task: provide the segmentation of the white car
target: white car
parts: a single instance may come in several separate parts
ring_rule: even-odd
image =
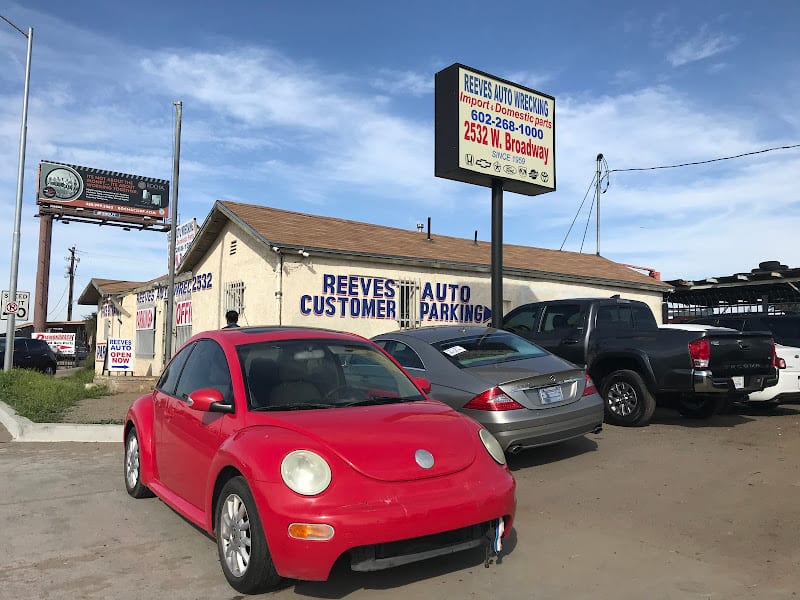
[[[800,402],[800,347],[787,346],[776,343],[776,355],[785,362],[785,368],[779,369],[779,380],[777,385],[765,389],[759,392],[749,394],[748,401],[754,403],[776,405],[791,402]]]
[[[779,371],[779,379],[778,383],[759,392],[750,393],[747,398],[747,402],[764,407],[769,406],[776,406],[783,403],[800,401],[800,348],[776,343],[775,346]],[[737,331],[736,329],[702,324],[689,323],[685,324],[673,324],[659,325],[663,328],[673,328],[694,331],[732,330]]]

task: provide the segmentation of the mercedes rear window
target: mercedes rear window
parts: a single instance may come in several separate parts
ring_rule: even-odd
[[[547,351],[532,343],[512,333],[503,331],[495,331],[481,335],[465,336],[436,343],[432,345],[447,358],[461,368],[496,364],[548,355]]]

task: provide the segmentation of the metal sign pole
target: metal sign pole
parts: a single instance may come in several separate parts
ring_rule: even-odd
[[[492,314],[491,325],[495,328],[500,328],[502,323],[503,309],[503,181],[499,179],[492,179],[492,236],[491,259],[491,305]]]
[[[18,177],[14,225],[12,240],[12,249],[11,268],[9,288],[9,300],[12,302],[16,300],[19,261],[20,231],[23,190],[28,104],[33,34],[33,29],[29,27],[27,35],[9,20],[4,17],[1,18],[10,24],[27,38],[27,50],[22,119],[20,136]],[[15,325],[16,313],[11,313],[8,317],[6,333],[6,350],[4,358],[4,371],[10,371],[13,365],[13,339],[15,335]]]

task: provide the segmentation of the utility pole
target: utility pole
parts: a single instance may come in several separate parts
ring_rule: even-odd
[[[69,261],[68,273],[69,281],[68,295],[67,316],[67,321],[72,321],[73,292],[75,272],[76,270],[76,265],[81,259],[75,255],[76,251],[75,245],[69,248],[70,256],[64,258]]]
[[[175,280],[175,261],[176,229],[178,217],[178,202],[181,124],[182,120],[182,102],[177,100],[174,104],[176,112],[174,139],[172,194],[170,211],[171,215],[170,219],[171,223],[169,249],[169,261],[167,303],[165,319],[165,331],[164,364],[171,359],[173,352],[174,292]]]
[[[596,221],[597,219],[596,228],[596,255],[600,257],[600,206],[601,184],[601,166],[604,154],[600,153],[597,156],[596,179]]]

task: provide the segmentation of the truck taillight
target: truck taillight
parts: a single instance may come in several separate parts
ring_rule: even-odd
[[[521,409],[524,407],[507,395],[498,387],[493,387],[472,398],[463,408],[468,409],[490,411],[501,411]]]
[[[785,359],[782,358],[777,355],[777,351],[775,343],[773,339],[772,344],[772,363],[776,368],[781,369],[786,369],[787,367]]]
[[[699,339],[691,341],[688,345],[690,359],[694,368],[706,368],[709,366],[710,354],[710,343],[708,338],[704,337]]]

